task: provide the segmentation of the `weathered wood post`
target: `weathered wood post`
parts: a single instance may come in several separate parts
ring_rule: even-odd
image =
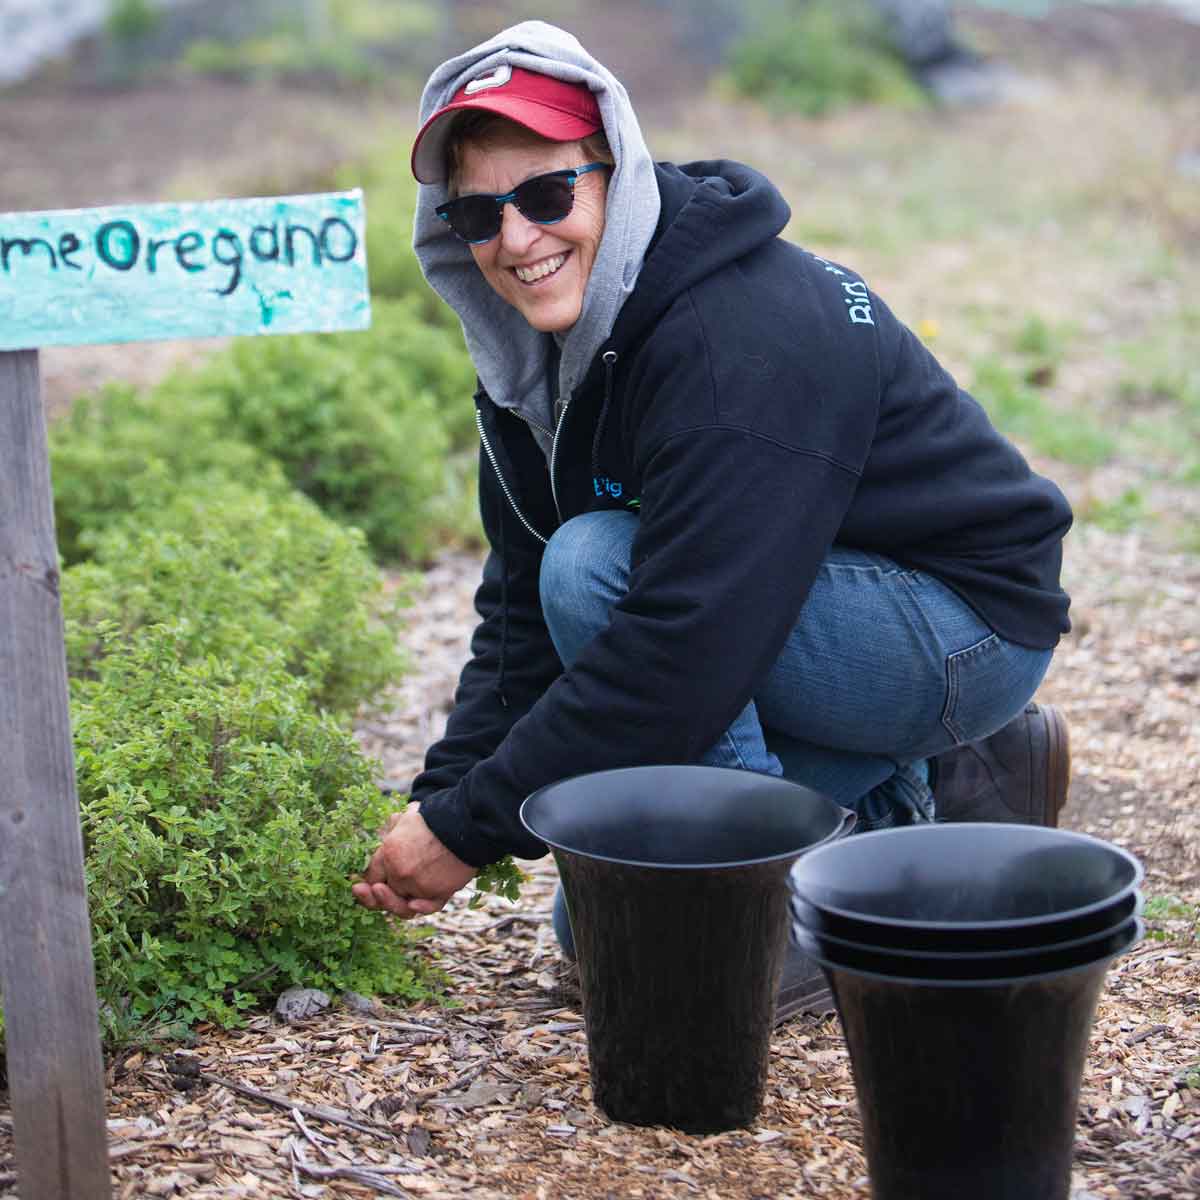
[[[4,1002],[8,1071],[18,1166],[23,1196],[69,1200],[110,1196],[101,1055],[68,706],[67,682],[48,458],[37,351],[0,352],[0,991]]]
[[[100,1200],[111,1196],[98,1013],[73,754],[48,451],[36,348],[47,345],[367,328],[370,320],[361,195],[355,191],[325,195],[0,215],[0,985],[19,1186],[24,1200]]]

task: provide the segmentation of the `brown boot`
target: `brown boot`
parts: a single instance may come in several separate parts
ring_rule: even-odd
[[[956,747],[931,762],[931,781],[938,821],[1023,823],[1053,827],[1066,800],[1070,775],[1069,739],[1065,717],[1053,706],[1030,703],[1019,716],[990,737]]]

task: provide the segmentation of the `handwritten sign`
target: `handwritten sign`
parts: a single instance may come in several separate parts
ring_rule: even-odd
[[[361,191],[317,195],[0,214],[0,351],[57,345],[368,328],[370,321]]]

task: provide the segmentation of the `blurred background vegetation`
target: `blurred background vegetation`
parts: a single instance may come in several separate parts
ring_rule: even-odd
[[[152,677],[199,689],[216,744],[258,702],[266,739],[285,753],[317,735],[293,714],[300,703],[344,729],[403,669],[381,646],[393,635],[403,574],[450,548],[475,548],[473,373],[455,319],[424,284],[410,249],[415,191],[407,167],[420,84],[436,63],[513,21],[536,15],[567,27],[627,84],[656,158],[737,158],[765,171],[793,204],[789,237],[862,273],[1046,474],[1065,487],[1080,521],[1190,554],[1200,546],[1200,4],[902,4],[889,0],[546,0],[535,9],[507,0],[173,0],[0,0],[0,211],[364,187],[374,322],[369,333],[43,351],[77,726],[94,739],[80,757],[80,785],[98,831],[108,811],[147,822],[141,849],[93,835],[91,870],[110,873],[116,853],[144,856],[144,902],[174,925],[106,908],[104,989],[113,1013],[235,1016],[253,990],[237,985],[242,968],[298,979],[320,959],[327,979],[398,987],[378,965],[381,946],[322,907],[326,941],[284,931],[267,965],[249,949],[272,908],[221,916],[221,943],[197,941],[215,902],[195,880],[166,878],[161,854],[180,824],[158,792],[164,778],[192,780],[179,795],[209,795],[182,759],[155,772],[130,760],[131,728],[98,719]],[[357,796],[363,814],[369,766],[328,774],[294,820]],[[64,32],[73,16],[88,17],[43,60],[13,65],[50,16]],[[140,961],[156,935],[162,943],[171,993],[156,993]],[[313,867],[327,883],[366,847],[347,836],[339,857]],[[208,962],[213,986],[197,995],[185,968]],[[263,699],[246,698],[244,669],[270,680]],[[238,627],[253,628],[254,658]]]
[[[990,409],[998,423],[1066,482],[1082,518],[1198,547],[1194,490],[1200,479],[1200,303],[1187,283],[1200,237],[1200,3],[1102,5],[1028,0],[951,5],[934,0],[618,0],[596,8],[575,0],[547,0],[534,11],[571,29],[627,83],[658,157],[737,157],[763,169],[794,203],[793,238],[859,269]],[[39,11],[93,9],[92,30],[3,96],[0,149],[7,149],[0,208],[32,208],[133,199],[188,198],[364,186],[368,200],[368,256],[378,321],[370,334],[237,345],[198,369],[207,347],[165,348],[166,361],[189,360],[177,374],[152,349],[132,376],[172,412],[219,393],[223,436],[246,439],[281,461],[289,480],[334,515],[360,525],[381,560],[419,562],[440,547],[473,541],[471,379],[455,320],[422,281],[409,246],[414,193],[406,162],[418,89],[432,64],[531,11],[513,0],[77,0],[52,0]],[[67,352],[48,357],[48,390],[57,411],[96,370],[71,371]],[[0,0],[11,53],[33,0]],[[125,381],[134,356],[114,349],[98,375]],[[51,149],[36,159],[21,150],[35,140]]]

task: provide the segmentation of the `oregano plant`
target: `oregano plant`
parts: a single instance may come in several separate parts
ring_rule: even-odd
[[[138,510],[111,524],[92,541],[92,558],[64,572],[63,597],[69,672],[80,678],[96,672],[99,657],[146,625],[165,620],[176,622],[176,650],[187,661],[213,656],[235,664],[267,647],[276,649],[288,671],[304,684],[313,705],[349,718],[362,704],[377,701],[386,686],[400,677],[402,661],[396,647],[400,605],[408,598],[402,588],[387,590],[359,531],[332,522],[302,495],[259,493],[237,483],[214,489],[203,482],[186,482],[152,513]]]
[[[201,1019],[233,1024],[241,1012],[292,984],[411,997],[429,994],[433,980],[428,968],[411,953],[413,932],[355,905],[349,889],[369,856],[388,803],[378,790],[374,770],[343,723],[313,709],[304,682],[289,673],[280,652],[267,650],[232,661],[192,656],[184,622],[147,625],[130,637],[110,629],[101,636],[112,639],[91,677],[72,680],[72,714],[98,988],[112,1035],[134,1027],[188,1024]]]

